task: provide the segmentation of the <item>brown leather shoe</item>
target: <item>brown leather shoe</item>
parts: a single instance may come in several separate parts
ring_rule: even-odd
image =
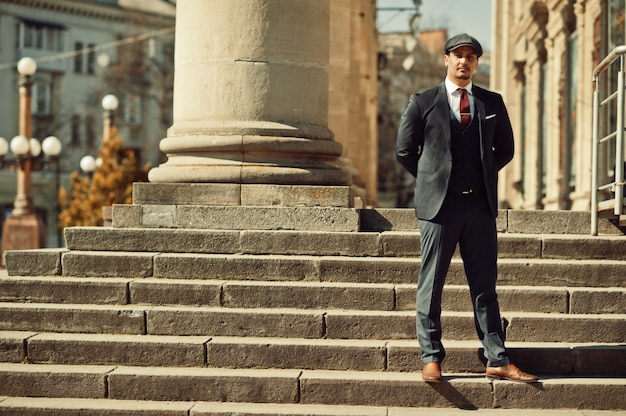
[[[487,367],[486,372],[487,377],[491,379],[504,379],[519,382],[529,383],[533,383],[538,381],[538,377],[534,375],[525,373],[518,368],[512,364],[498,367]]]
[[[423,381],[431,383],[438,383],[442,381],[442,377],[441,370],[439,362],[432,362],[424,365],[422,372],[422,377]]]

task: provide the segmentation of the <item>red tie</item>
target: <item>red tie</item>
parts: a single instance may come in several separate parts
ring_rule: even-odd
[[[461,124],[464,129],[467,128],[471,121],[471,115],[469,101],[468,97],[467,92],[464,88],[459,88],[458,90],[460,94],[460,110]]]

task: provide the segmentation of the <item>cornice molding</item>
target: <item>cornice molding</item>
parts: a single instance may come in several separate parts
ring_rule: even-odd
[[[150,26],[165,26],[174,24],[175,17],[134,10],[108,6],[101,4],[81,1],[65,0],[0,0],[0,4],[5,3],[27,8],[36,8],[61,13],[107,21],[124,23],[131,21],[141,21]]]

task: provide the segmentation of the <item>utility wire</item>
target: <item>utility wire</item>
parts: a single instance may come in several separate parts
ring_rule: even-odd
[[[162,36],[174,32],[175,28],[174,26],[147,33],[128,37],[116,41],[84,48],[79,50],[75,50],[41,57],[36,59],[37,62],[48,62],[72,57],[86,53],[102,50],[133,43],[143,41],[150,38]],[[0,70],[15,68],[18,62],[13,62],[9,63],[0,64]]]

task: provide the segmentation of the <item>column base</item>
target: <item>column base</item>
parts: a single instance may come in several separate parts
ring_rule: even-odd
[[[1,266],[5,268],[5,252],[10,250],[36,249],[45,247],[46,237],[46,228],[42,220],[35,214],[28,214],[24,215],[10,215],[5,222],[3,228]]]
[[[348,186],[280,185],[264,184],[196,183],[133,183],[133,205],[193,205],[216,206],[271,206],[294,207],[301,206],[316,207],[336,207],[347,208],[354,207],[354,191]]]
[[[248,184],[302,185],[349,185],[351,181],[350,173],[342,169],[338,160],[342,152],[342,145],[332,140],[302,138],[298,137],[219,135],[199,135],[163,139],[160,144],[161,150],[167,154],[168,161],[149,172],[149,181],[157,183],[225,183]]]

